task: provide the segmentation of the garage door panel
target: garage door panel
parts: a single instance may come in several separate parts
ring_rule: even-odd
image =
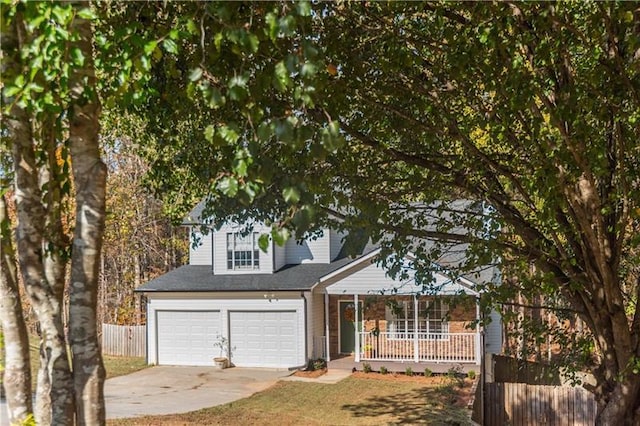
[[[299,364],[298,355],[298,349],[301,345],[298,329],[298,313],[294,311],[233,311],[229,313],[230,333],[230,343],[232,350],[232,361],[236,366],[257,367],[277,367],[282,368],[294,366]]]
[[[214,345],[221,333],[221,316],[219,311],[157,311],[157,342],[158,364],[163,365],[211,365],[213,357],[217,355]]]

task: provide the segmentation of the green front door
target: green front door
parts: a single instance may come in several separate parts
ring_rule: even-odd
[[[351,301],[339,301],[339,314],[340,336],[340,347],[339,349],[340,353],[355,353],[355,304]],[[361,303],[359,303],[360,307]]]

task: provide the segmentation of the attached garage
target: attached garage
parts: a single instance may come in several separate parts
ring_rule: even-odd
[[[213,357],[218,355],[214,344],[222,332],[221,316],[220,311],[182,311],[160,310],[156,312],[157,334],[157,359],[159,365],[211,365]]]
[[[214,357],[225,355],[215,344],[226,338],[231,349],[230,360],[237,367],[291,368],[305,365],[307,361],[306,302],[299,292],[270,292],[266,298],[264,292],[215,292],[183,293],[148,293],[147,302],[148,363],[162,365],[193,365],[212,366]]]
[[[299,318],[297,311],[229,311],[229,339],[232,352],[231,360],[234,365],[242,367],[261,367],[284,368],[299,365],[301,342],[301,335],[298,328]]]

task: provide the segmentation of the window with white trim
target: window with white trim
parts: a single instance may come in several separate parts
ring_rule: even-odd
[[[259,233],[256,232],[245,235],[238,233],[227,233],[227,269],[232,270],[255,270],[259,269],[259,248],[258,243]]]
[[[414,300],[398,301],[387,305],[385,309],[385,315],[387,322],[387,330],[391,333],[390,338],[400,339],[407,338],[413,338],[413,333],[418,331],[420,339],[428,340],[441,337],[433,336],[435,334],[445,334],[449,332],[449,326],[447,321],[448,305],[438,298],[433,300],[423,301],[418,301],[418,316],[416,325]]]

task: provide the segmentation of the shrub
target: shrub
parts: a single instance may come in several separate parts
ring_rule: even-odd
[[[474,380],[476,376],[476,372],[472,370],[471,370],[467,373],[467,377],[472,380]]]
[[[372,368],[370,364],[368,363],[363,363],[363,371],[366,373],[370,373],[372,370]]]
[[[463,376],[461,367],[452,367],[447,371],[446,376],[453,381],[455,381],[459,386],[463,386],[463,381],[462,377],[465,377]]]
[[[381,366],[379,371],[380,373],[380,374],[384,375],[388,374],[388,370],[385,366]]]
[[[431,369],[427,367],[427,368],[424,369],[424,376],[426,377],[430,377],[434,374],[433,373]]]
[[[322,358],[319,358],[313,361],[313,369],[315,370],[319,370],[323,369],[327,367],[326,361]]]
[[[414,374],[414,373],[411,367],[406,367],[405,371],[405,375],[408,376],[413,376]]]

